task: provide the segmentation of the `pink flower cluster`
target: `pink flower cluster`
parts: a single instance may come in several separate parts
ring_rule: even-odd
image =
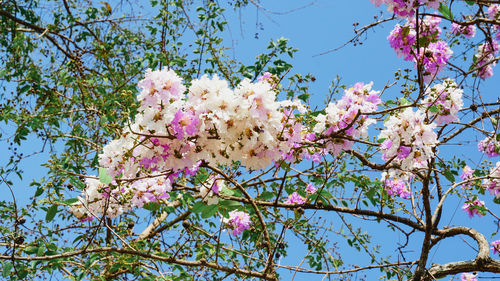
[[[346,90],[341,100],[336,103],[330,103],[325,110],[325,114],[320,114],[315,118],[316,124],[313,130],[317,135],[324,135],[326,139],[317,140],[317,142],[325,145],[325,149],[333,155],[336,155],[343,151],[351,149],[354,142],[353,139],[368,137],[367,136],[368,125],[375,123],[375,120],[362,113],[368,113],[375,112],[381,101],[378,95],[379,92],[371,90],[373,83],[365,84],[358,82],[353,87]]]
[[[477,199],[468,199],[462,208],[469,216],[471,218],[475,215],[476,215],[480,217],[484,216],[486,211],[484,201],[482,201],[476,198]]]
[[[462,272],[460,281],[478,281],[478,280],[475,273],[463,273]]]
[[[229,213],[229,218],[223,218],[222,221],[227,224],[230,229],[232,229],[232,233],[234,236],[239,235],[245,230],[250,228],[250,226],[251,222],[250,217],[247,213],[240,211],[239,211],[234,210]]]
[[[437,41],[436,43],[432,42],[426,47],[421,47],[418,53],[416,62],[414,67],[417,67],[418,63],[422,64],[424,69],[423,76],[424,82],[428,83],[435,78],[438,74],[448,62],[453,52],[445,41]]]
[[[498,162],[497,162],[495,167],[492,167],[489,174],[489,178],[483,180],[482,185],[489,191],[491,195],[495,195],[498,199],[500,196],[500,161]]]
[[[422,64],[424,72],[423,77],[425,82],[432,80],[443,68],[447,63],[453,53],[446,42],[439,40],[441,29],[439,26],[441,19],[433,16],[427,16],[418,23],[418,31],[420,38],[426,38],[419,42],[419,50],[416,49],[417,24],[416,19],[410,19],[402,26],[396,25],[387,38],[391,47],[395,50],[396,54],[404,59],[409,61],[414,60],[416,69],[417,64]]]
[[[467,38],[473,38],[476,34],[476,26],[474,25],[461,25],[456,23],[452,23],[451,33],[458,35],[463,35]]]
[[[477,53],[474,56],[475,64],[474,62],[474,67],[478,69],[476,73],[477,76],[483,79],[490,78],[493,74],[493,68],[496,64],[495,58],[497,53],[499,52],[500,46],[495,40],[491,42],[487,42],[479,45]]]
[[[387,178],[384,182],[385,189],[389,196],[398,196],[404,199],[409,199],[411,194],[409,189],[407,185],[407,182],[401,179],[391,179]]]
[[[378,7],[382,4],[387,4],[387,10],[392,13],[396,14],[396,16],[401,17],[410,17],[414,15],[416,7],[420,5],[425,5],[429,8],[438,9],[441,0],[369,0],[373,3]]]
[[[493,253],[499,255],[500,255],[500,240],[496,240],[491,243],[491,250],[493,250]]]
[[[462,96],[463,92],[452,79],[446,79],[441,83],[427,89],[425,98],[422,103],[428,110],[427,115],[431,118],[436,118],[435,121],[439,124],[448,124],[455,121],[458,121],[458,112],[462,109],[463,105]]]
[[[415,60],[416,54],[415,47],[416,49],[416,21],[414,18],[408,21],[402,26],[398,24],[396,25],[387,38],[391,47],[392,47],[398,56],[403,58],[408,61]],[[421,38],[425,38],[429,41],[426,43],[437,42],[441,33],[441,29],[439,26],[441,19],[437,17],[430,16],[426,16],[423,20],[419,22],[419,35]],[[427,47],[427,45],[419,47]]]
[[[492,137],[486,137],[485,139],[481,140],[478,144],[478,150],[486,154],[490,157],[495,157],[500,155],[500,143],[497,141]]]
[[[296,192],[293,192],[293,193],[289,195],[288,199],[283,203],[288,204],[294,204],[301,205],[305,203],[306,202],[305,198],[304,198]]]

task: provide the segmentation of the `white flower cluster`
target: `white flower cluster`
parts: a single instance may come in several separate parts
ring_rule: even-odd
[[[390,117],[384,124],[386,128],[380,133],[379,138],[383,141],[380,147],[383,154],[382,158],[387,161],[391,160],[399,165],[399,170],[391,169],[389,172],[382,175],[382,180],[385,181],[390,177],[407,181],[411,178],[409,172],[415,169],[423,168],[427,167],[427,161],[431,159],[434,155],[432,150],[438,142],[436,133],[432,130],[437,126],[433,123],[429,124],[425,123],[425,114],[418,109],[415,113],[411,108],[407,108],[403,111]]]
[[[104,186],[96,180],[87,180],[87,187],[79,202],[73,206],[73,212],[80,218],[101,214],[113,217],[133,207],[142,207],[145,203],[168,198],[168,193],[171,189],[171,184],[182,172],[186,175],[195,173],[201,160],[213,165],[229,165],[239,160],[247,169],[261,169],[280,159],[287,154],[303,140],[302,125],[292,115],[293,110],[304,111],[304,106],[298,101],[277,102],[275,93],[267,81],[253,83],[246,78],[234,90],[230,89],[227,82],[215,76],[211,80],[206,76],[193,81],[187,95],[181,78],[171,70],[152,71],[148,69],[145,79],[139,82],[139,87],[143,89],[138,97],[141,105],[133,123],[125,128],[120,138],[110,142],[99,156],[99,163],[114,180],[111,184]]]
[[[423,105],[428,109],[427,115],[431,118],[436,117],[435,121],[439,124],[448,124],[459,119],[457,115],[463,106],[462,96],[463,92],[452,79],[446,79],[442,84],[438,84],[430,88],[426,92],[426,97],[423,101]]]

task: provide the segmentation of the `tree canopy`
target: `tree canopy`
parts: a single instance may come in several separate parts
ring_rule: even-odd
[[[299,50],[285,38],[271,40],[253,61],[232,55],[231,26],[247,24],[236,16],[251,9],[271,18],[276,15],[263,0],[210,1],[152,0],[148,2],[122,1],[30,0],[0,0],[0,103],[1,139],[6,151],[1,167],[0,230],[0,276],[8,280],[197,280],[294,279],[351,280],[377,276],[387,280],[432,280],[453,276],[472,281],[484,274],[500,273],[499,207],[500,201],[500,104],[498,87],[488,87],[485,81],[498,81],[495,67],[500,49],[500,1],[410,0],[370,0],[379,13],[365,25],[353,24],[354,34],[339,48],[351,48],[368,40],[380,26],[390,26],[386,44],[402,65],[382,84],[365,81],[344,85],[336,72],[330,88],[322,97],[312,96],[310,86],[317,80],[313,70],[300,74],[291,63]],[[467,257],[441,252],[440,245],[450,240],[456,248],[471,247],[475,253]],[[45,157],[39,171],[28,164],[41,154]],[[319,1],[288,11],[300,13]],[[445,257],[435,264],[433,255]],[[373,239],[380,234],[388,241]],[[27,175],[36,177],[27,183]]]

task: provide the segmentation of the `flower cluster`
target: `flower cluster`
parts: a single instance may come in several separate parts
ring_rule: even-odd
[[[427,47],[421,47],[417,55],[417,60],[415,65],[416,69],[418,63],[422,64],[424,69],[423,76],[424,82],[428,82],[434,79],[436,76],[443,68],[448,62],[453,52],[445,41],[439,41],[435,42],[431,42]]]
[[[312,131],[319,135],[324,135],[326,139],[317,140],[317,142],[325,145],[326,150],[333,155],[337,155],[342,151],[351,149],[354,142],[353,139],[364,138],[367,136],[368,125],[375,123],[374,119],[362,113],[368,113],[375,112],[381,101],[378,95],[379,92],[371,89],[373,83],[365,84],[360,82],[355,84],[353,88],[350,88],[345,91],[343,97],[336,103],[330,103],[325,110],[325,114],[320,114],[315,118],[316,124]]]
[[[484,79],[491,77],[493,74],[493,68],[496,64],[495,57],[499,50],[500,46],[496,41],[487,42],[479,45],[477,53],[474,56],[474,66],[477,70],[476,75],[481,78]]]
[[[500,255],[500,240],[496,240],[491,243],[491,250],[493,250],[494,254]]]
[[[409,20],[402,26],[398,24],[396,25],[387,38],[391,47],[393,48],[397,55],[405,60],[410,61],[415,60],[416,52],[415,50],[416,46],[417,26],[416,19]],[[422,38],[426,38],[426,41],[422,41],[419,43],[428,43],[419,47],[427,47],[430,42],[437,42],[441,33],[441,29],[439,26],[441,19],[433,16],[427,16],[419,22],[419,36]]]
[[[429,8],[436,9],[439,7],[441,0],[369,0],[373,3],[378,7],[382,4],[387,4],[387,10],[392,13],[399,17],[410,17],[414,15],[416,7],[420,5],[425,5]]]
[[[382,179],[387,191],[390,195],[395,194],[403,198],[408,198],[409,192],[406,182],[413,178],[409,172],[413,170],[427,167],[427,161],[431,159],[434,155],[432,149],[437,143],[437,135],[433,130],[437,125],[433,123],[429,124],[425,122],[425,114],[418,109],[415,113],[410,107],[403,111],[390,117],[384,123],[386,129],[382,130],[378,137],[382,142],[380,146],[383,160],[389,161],[393,161],[399,165],[399,169],[390,169],[382,174]]]
[[[142,208],[144,204],[157,201],[163,199],[168,200],[170,196],[168,193],[172,190],[171,181],[168,177],[162,176],[158,176],[134,181],[130,183],[118,185],[115,181],[108,185],[103,184],[97,179],[87,178],[86,183],[86,188],[81,196],[78,197],[78,201],[71,206],[70,210],[75,216],[81,220],[90,220],[95,216],[102,214],[110,218],[114,218],[132,208]]]
[[[426,97],[422,103],[428,108],[428,116],[431,118],[436,117],[435,121],[439,124],[448,124],[458,120],[457,113],[461,110],[463,105],[462,96],[463,92],[452,79],[446,79],[442,84],[438,84],[426,90]]]
[[[227,224],[230,229],[232,229],[232,233],[234,236],[239,235],[245,230],[250,228],[250,226],[251,222],[250,217],[247,213],[240,211],[239,211],[234,210],[229,213],[229,218],[224,218],[222,219],[223,223]]]
[[[248,169],[259,169],[265,167],[287,155],[297,144],[303,142],[302,125],[294,118],[293,110],[304,110],[299,101],[276,102],[276,94],[267,81],[252,83],[246,78],[234,90],[230,89],[227,82],[215,76],[211,79],[206,76],[192,82],[187,94],[181,78],[173,71],[164,69],[157,71],[148,70],[145,77],[138,85],[141,91],[137,98],[141,103],[134,121],[124,130],[119,138],[110,142],[99,156],[99,165],[104,168],[114,181],[110,185],[103,185],[96,180],[87,181],[87,187],[74,213],[85,213],[85,208],[93,215],[105,214],[111,217],[118,215],[133,207],[142,207],[145,203],[167,198],[173,181],[181,175],[194,175],[201,161],[213,165],[226,165],[239,161]],[[200,190],[207,202],[214,203],[218,199],[212,195],[217,193],[213,187],[217,186],[218,180],[214,180],[211,188]]]
[[[425,123],[425,116],[422,111],[418,110],[415,113],[411,108],[407,108],[396,115],[390,116],[388,120],[384,122],[386,129],[382,130],[378,137],[383,141],[380,147],[383,154],[382,158],[387,161],[393,159],[399,163],[402,170],[409,171],[416,168],[423,168],[427,167],[427,161],[434,156],[432,149],[437,143],[437,135],[433,130],[437,125],[433,123],[429,124]]]
[[[305,203],[306,202],[305,198],[304,198],[296,192],[293,192],[293,193],[289,195],[288,199],[283,203],[288,204],[296,204],[301,205]]]
[[[495,157],[500,155],[500,143],[497,141],[492,137],[486,137],[485,139],[481,140],[478,144],[478,150],[486,154],[490,157]]]
[[[440,40],[441,29],[439,26],[441,19],[433,16],[427,16],[418,23],[418,34],[420,38],[426,40],[419,40],[419,49],[417,49],[417,20],[414,18],[410,19],[402,26],[396,25],[387,38],[391,47],[395,50],[396,54],[406,60],[415,62],[415,68],[419,64],[423,65],[424,74],[423,72],[424,81],[428,82],[438,74],[448,62],[453,52],[445,41]]]
[[[480,217],[485,215],[486,211],[484,201],[482,201],[476,198],[476,199],[468,199],[462,208],[469,216],[471,219],[474,215],[478,215]]]
[[[387,174],[385,174],[381,177],[385,178],[384,184],[386,192],[391,196],[398,196],[404,199],[409,199],[411,194],[406,181],[401,179],[391,179],[387,177]]]
[[[496,163],[496,166],[491,169],[489,175],[490,178],[484,179],[482,185],[488,190],[489,190],[490,194],[495,195],[497,198],[500,197],[500,161]]]
[[[458,35],[463,35],[467,38],[473,38],[476,34],[476,26],[474,25],[461,25],[456,23],[452,23],[451,33]]]

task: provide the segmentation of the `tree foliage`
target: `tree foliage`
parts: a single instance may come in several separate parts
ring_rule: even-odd
[[[264,12],[268,11],[260,1],[199,1],[157,0],[141,3],[123,1],[103,2],[67,0],[47,1],[0,0],[0,61],[2,141],[11,153],[1,168],[0,237],[1,277],[11,280],[44,280],[52,276],[74,280],[203,280],[278,279],[299,273],[332,280],[352,279],[354,273],[378,269],[387,280],[430,280],[473,271],[500,273],[500,261],[490,247],[496,232],[487,233],[470,225],[456,226],[444,221],[451,200],[465,200],[464,208],[471,216],[486,215],[493,227],[500,222],[494,210],[498,201],[500,167],[487,160],[477,164],[454,156],[449,147],[460,149],[475,136],[482,138],[482,150],[493,157],[500,155],[499,104],[494,93],[481,94],[482,81],[490,77],[497,61],[500,18],[490,11],[499,1],[417,1],[407,10],[391,6],[394,1],[376,1],[393,9],[365,27],[355,26],[355,37],[346,44],[357,43],[371,30],[381,24],[399,24],[389,41],[401,59],[414,62],[414,69],[398,70],[370,101],[379,107],[370,111],[355,111],[348,123],[334,130],[332,107],[347,111],[352,101],[341,97],[353,92],[372,93],[367,83],[345,86],[334,80],[325,106],[316,111],[310,104],[309,83],[316,79],[313,75],[296,73],[290,62],[297,50],[284,37],[270,42],[252,64],[231,56],[225,32],[229,24],[226,15],[249,6]],[[131,185],[144,177],[142,167],[135,179],[123,180],[102,165],[100,155],[107,144],[128,134],[134,135],[133,124],[144,109],[137,97],[141,92],[136,83],[144,79],[147,69],[174,71],[188,88],[205,75],[217,76],[233,89],[246,82],[266,86],[281,100],[299,100],[306,110],[288,115],[289,119],[303,127],[296,145],[283,153],[284,157],[261,169],[247,169],[242,158],[223,165],[201,158],[197,172],[177,174],[167,198],[151,200],[141,208],[134,208],[116,216],[71,213],[72,208],[82,203],[81,193],[88,189],[88,178],[109,187]],[[459,236],[470,237],[478,255],[441,264],[429,264],[429,254],[440,242]],[[30,204],[16,203],[16,184],[31,172],[24,165],[37,154],[47,155],[44,175],[29,184]],[[382,225],[386,231],[404,238],[405,242],[391,246],[373,240],[369,225]],[[209,190],[219,178],[226,183],[217,193],[217,204],[209,204],[201,188],[212,179]],[[248,214],[251,223],[236,232],[229,219],[238,212]],[[341,251],[354,251],[366,256],[370,264],[364,265],[343,259]],[[442,92],[463,91],[463,106],[448,96],[441,98]],[[135,136],[138,147],[155,137],[155,133]],[[414,122],[420,130],[404,139],[405,131]],[[442,32],[430,17],[455,31]],[[393,98],[374,101],[385,92],[396,93]],[[280,262],[288,255],[296,256],[293,265]],[[474,40],[468,37],[471,27],[478,31]],[[248,134],[261,134],[263,129],[256,126]],[[441,48],[453,49],[453,56],[440,52]],[[179,172],[171,169],[160,171],[168,175]],[[214,139],[224,138],[207,129]],[[340,240],[347,247],[337,249]],[[366,129],[373,122],[376,129]],[[471,165],[473,172],[463,170]]]

